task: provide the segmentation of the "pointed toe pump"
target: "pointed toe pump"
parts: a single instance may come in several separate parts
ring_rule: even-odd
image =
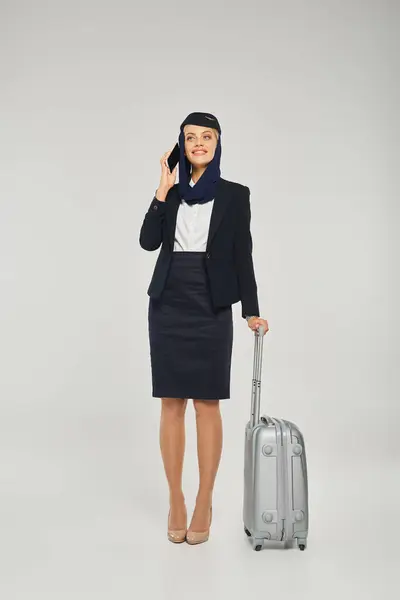
[[[185,541],[186,537],[187,529],[183,529],[175,530],[170,528],[170,512],[169,510],[168,519],[168,525],[167,536],[169,541],[175,543],[182,543]]]
[[[212,518],[212,506],[210,509],[210,520],[209,527],[206,531],[200,532],[190,531],[188,530],[186,534],[186,542],[190,545],[194,545],[203,543],[207,541],[208,541],[209,537]]]

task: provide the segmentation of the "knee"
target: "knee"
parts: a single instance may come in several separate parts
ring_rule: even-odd
[[[162,398],[162,411],[163,415],[169,418],[175,419],[184,418],[187,404],[187,399],[181,398]]]
[[[215,417],[215,415],[219,414],[219,400],[202,400],[194,399],[193,403],[196,415],[196,417],[211,417],[209,418]]]

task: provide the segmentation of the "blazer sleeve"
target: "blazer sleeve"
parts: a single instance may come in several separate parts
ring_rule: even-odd
[[[162,242],[163,223],[165,216],[167,198],[164,202],[159,200],[154,196],[152,201],[143,221],[140,232],[139,239],[140,246],[144,249],[149,251],[153,251],[159,248]]]
[[[252,255],[253,246],[250,226],[251,220],[250,195],[250,190],[246,185],[244,193],[239,199],[237,213],[236,226],[234,242],[234,257],[238,279],[242,309],[242,317],[246,319],[246,315],[256,316],[260,316],[259,309],[257,286]]]

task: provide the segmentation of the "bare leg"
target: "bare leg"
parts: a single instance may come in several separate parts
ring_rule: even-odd
[[[193,400],[196,413],[197,447],[199,471],[199,488],[196,500],[196,504],[190,526],[190,531],[204,531],[208,529],[210,520],[210,507],[212,504],[212,497],[214,484],[220,461],[222,450],[223,433],[222,428],[222,421],[219,404],[219,400]]]
[[[160,447],[165,471],[169,487],[170,503],[170,525],[171,529],[182,529],[186,528],[186,509],[184,495],[182,489],[182,474],[184,458],[185,444],[185,415],[187,403],[187,399],[179,398],[162,398],[160,426]]]

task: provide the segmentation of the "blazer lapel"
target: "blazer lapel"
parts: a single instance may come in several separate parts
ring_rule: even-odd
[[[166,211],[166,215],[168,234],[168,238],[171,251],[173,250],[175,233],[178,209],[180,205],[181,201],[178,191],[178,186],[176,186],[173,191],[170,198],[168,199],[167,203],[171,205],[169,210]]]
[[[224,180],[221,177],[216,188],[216,193],[213,205],[211,216],[206,249],[208,251],[212,241],[217,231],[231,198]],[[173,248],[175,234],[177,215],[181,200],[178,191],[178,185],[168,201],[171,205],[171,210],[166,213],[168,226],[168,236],[171,249]]]

